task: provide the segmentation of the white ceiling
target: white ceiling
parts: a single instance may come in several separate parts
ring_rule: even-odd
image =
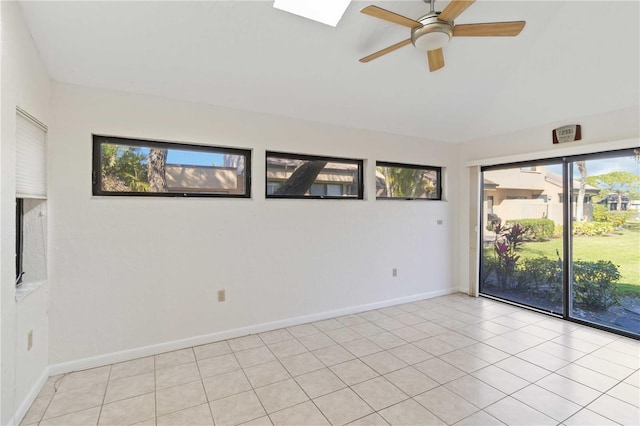
[[[455,38],[444,48],[446,68],[429,74],[425,55],[411,45],[364,65],[357,59],[409,37],[409,29],[358,13],[369,2],[353,1],[336,29],[273,8],[271,1],[129,2],[21,2],[22,10],[52,79],[64,82],[205,103],[448,142],[459,142],[632,106],[639,105],[640,5],[639,1],[478,1],[459,17],[455,23],[526,20],[528,24],[517,38]],[[415,19],[429,10],[421,0],[374,2],[379,6]],[[438,1],[435,9],[442,10],[448,2]]]

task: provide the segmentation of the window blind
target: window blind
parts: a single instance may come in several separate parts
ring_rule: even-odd
[[[16,113],[16,198],[46,198],[46,161],[45,150],[46,128],[20,111]]]

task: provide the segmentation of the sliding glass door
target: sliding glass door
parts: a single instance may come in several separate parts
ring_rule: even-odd
[[[572,199],[572,221],[571,292],[570,317],[596,325],[640,335],[640,164],[638,156],[631,151],[619,153],[578,157],[571,161],[570,166],[574,188]]]
[[[640,335],[640,165],[637,149],[612,152],[482,168],[482,246],[480,268],[480,294],[523,305],[570,319],[630,335]]]
[[[481,276],[480,289],[482,293],[552,313],[562,314],[564,306],[562,284],[563,244],[561,227],[563,222],[563,173],[561,161],[527,163],[483,169],[483,209]]]

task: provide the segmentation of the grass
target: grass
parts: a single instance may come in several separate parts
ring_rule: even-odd
[[[624,229],[617,231],[613,235],[605,236],[581,236],[573,238],[574,259],[585,261],[609,260],[618,267],[621,277],[617,284],[620,295],[635,295],[640,297],[640,222],[627,222]],[[562,257],[562,239],[558,238],[543,242],[526,242],[519,253],[522,258],[534,258],[544,256],[551,259],[557,259],[556,249]]]

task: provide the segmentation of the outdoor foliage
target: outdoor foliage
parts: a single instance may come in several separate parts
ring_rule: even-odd
[[[631,199],[638,197],[640,194],[640,175],[627,171],[617,171],[599,175],[591,176],[587,178],[587,183],[601,189],[601,196],[605,196],[609,193],[623,194],[624,193],[629,195]]]
[[[572,227],[572,234],[575,236],[605,236],[611,234],[615,228],[610,222],[573,222]],[[554,228],[553,238],[561,238],[563,233],[563,225],[555,225]]]
[[[562,262],[560,258],[554,261],[545,257],[539,257],[537,258],[524,258],[522,262],[518,266],[518,287],[519,291],[534,295],[540,295],[550,302],[560,302],[562,299]]]
[[[101,171],[103,180],[115,186],[116,182],[121,185],[125,185],[129,191],[144,192],[149,191],[147,156],[138,148],[130,146],[103,144],[100,152],[102,169]]]
[[[563,226],[561,225],[554,225],[553,239],[554,238],[562,238],[563,236]]]
[[[577,306],[589,309],[604,310],[615,304],[619,303],[619,299],[616,286],[614,282],[620,280],[620,274],[617,266],[609,261],[601,261],[596,262],[576,261],[573,264],[573,275],[574,279],[573,288],[574,302]]]
[[[519,224],[523,228],[529,229],[526,236],[529,241],[546,241],[553,238],[555,225],[551,219],[518,219],[516,220],[507,220],[507,224]]]
[[[494,251],[496,255],[496,260],[495,271],[497,278],[499,287],[503,289],[508,288],[512,283],[512,278],[515,272],[516,265],[520,257],[517,253],[520,249],[525,240],[525,237],[528,232],[528,228],[523,228],[520,224],[516,223],[508,225],[504,225],[499,224],[495,226],[495,230]]]
[[[605,310],[620,302],[616,283],[620,278],[619,268],[611,262],[602,261],[574,261],[573,266],[573,302],[576,307],[591,310]],[[562,302],[562,262],[560,258],[554,260],[547,257],[538,257],[536,258],[525,258],[518,262],[513,272],[513,281],[510,287],[519,294],[527,294],[534,297],[539,297],[548,302]],[[491,286],[490,276],[493,271],[499,276],[500,263],[485,257],[483,275],[484,284]]]
[[[386,196],[391,197],[401,197],[414,198],[429,197],[435,194],[436,190],[435,183],[432,175],[433,171],[409,168],[383,166],[385,167],[377,167],[377,172],[381,173],[385,178],[385,187]]]
[[[609,223],[615,228],[617,228],[624,225],[628,220],[632,219],[635,213],[632,211],[609,211],[607,207],[603,205],[594,205],[593,215],[595,222],[604,222]]]
[[[609,222],[574,222],[572,225],[572,232],[574,236],[603,236],[612,233],[614,230],[614,225]]]

